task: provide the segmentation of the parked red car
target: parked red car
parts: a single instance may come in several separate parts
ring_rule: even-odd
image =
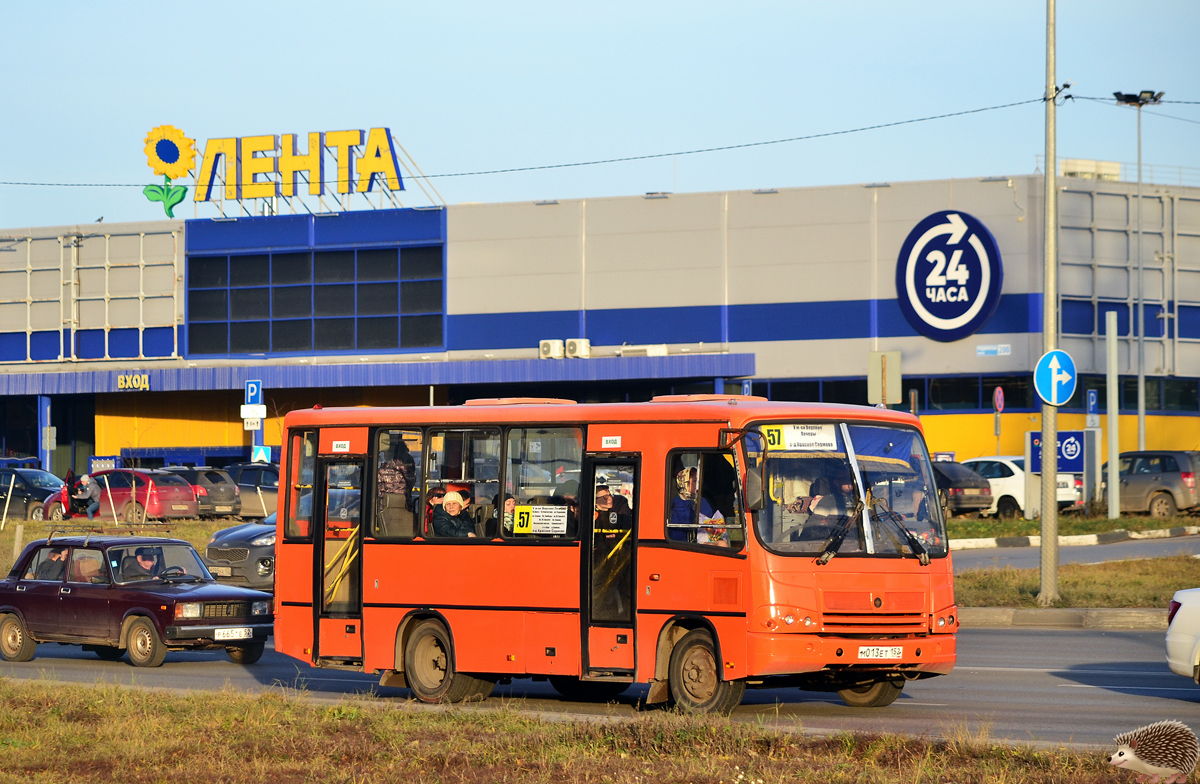
[[[120,520],[126,524],[137,524],[149,519],[174,518],[189,518],[198,516],[198,503],[191,487],[181,476],[166,471],[115,469],[92,474],[91,479],[100,487],[100,506],[96,516],[102,520]],[[45,503],[45,519],[60,520],[84,515],[85,505],[71,497],[78,492],[78,481],[67,481],[60,493],[47,499]]]

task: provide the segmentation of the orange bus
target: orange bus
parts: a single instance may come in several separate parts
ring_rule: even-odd
[[[544,677],[567,698],[608,700],[635,683],[649,683],[648,703],[670,701],[686,712],[729,712],[749,687],[789,686],[837,692],[851,706],[884,706],[894,701],[907,681],[948,673],[955,663],[957,618],[948,543],[919,421],[906,413],[866,407],[772,402],[745,395],[660,396],[647,403],[588,404],[532,398],[479,400],[452,407],[295,410],[286,416],[285,493],[278,516],[275,649],[316,666],[368,671],[430,703],[485,699],[499,680]]]

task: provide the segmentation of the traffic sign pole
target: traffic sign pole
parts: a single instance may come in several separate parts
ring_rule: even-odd
[[[1047,0],[1045,115],[1044,222],[1043,346],[1045,352],[1055,352],[1057,340],[1057,215],[1056,100],[1058,92],[1056,77],[1055,27],[1056,21],[1055,0]],[[1058,564],[1057,449],[1052,447],[1043,450],[1043,465],[1041,487],[1041,545],[1039,606],[1049,606],[1059,600],[1057,573]],[[1057,445],[1057,403],[1049,405],[1042,404],[1042,445]],[[1057,389],[1057,383],[1051,378],[1051,393]]]

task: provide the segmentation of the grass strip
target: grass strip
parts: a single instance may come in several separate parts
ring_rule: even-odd
[[[1042,750],[992,743],[986,736],[957,731],[944,740],[848,733],[814,739],[717,717],[691,717],[658,710],[627,721],[551,722],[519,711],[516,703],[493,710],[420,711],[404,704],[377,706],[349,700],[333,705],[318,705],[284,694],[247,695],[231,691],[182,696],[99,685],[91,687],[7,680],[0,681],[0,747],[4,748],[0,782],[273,782],[688,782],[754,784],[773,782],[1059,782],[1077,784],[1113,781],[1103,753],[1062,749]]]
[[[1200,586],[1200,559],[1183,554],[1168,557],[1107,562],[1098,564],[1067,564],[1059,566],[1058,582],[1061,599],[1054,607],[1077,608],[1147,608],[1166,609],[1175,591]],[[955,575],[955,598],[960,607],[1036,607],[1040,584],[1039,570],[1006,567],[968,570]]]
[[[1058,518],[1058,535],[1073,535],[1096,534],[1122,529],[1129,531],[1145,531],[1200,524],[1200,519],[1185,517],[1165,519],[1131,516],[1111,520],[1104,517],[1085,517],[1072,514],[1060,514]],[[974,519],[956,517],[947,522],[947,531],[950,539],[986,538],[1008,536],[1036,536],[1041,534],[1041,519],[1026,520],[1020,519],[980,518]]]

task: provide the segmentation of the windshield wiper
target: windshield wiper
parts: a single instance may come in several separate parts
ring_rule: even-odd
[[[854,520],[858,518],[862,511],[862,503],[858,502],[853,513],[844,517],[842,523],[827,540],[816,562],[820,565],[826,565],[837,552],[849,531]]]
[[[890,508],[883,499],[874,499],[870,508],[875,519],[881,521],[886,520],[890,522],[901,531],[910,548],[922,566],[928,566],[930,562],[930,556],[914,533],[904,525],[900,516]],[[882,514],[879,507],[883,509]]]

